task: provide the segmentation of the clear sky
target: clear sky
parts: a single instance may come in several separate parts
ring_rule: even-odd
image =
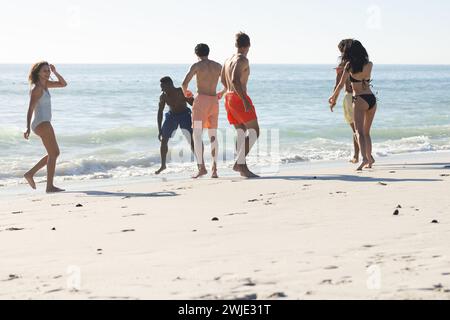
[[[252,40],[252,50],[249,57],[252,63],[335,63],[338,55],[337,44],[342,38],[352,37],[361,40],[368,50],[372,60],[377,63],[430,64],[450,64],[450,0],[340,0],[227,0],[160,0],[43,0],[37,1],[15,0],[2,2],[0,13],[0,63],[29,63],[43,59],[56,63],[189,63],[196,59],[192,52],[196,43],[205,42],[211,46],[211,58],[221,61],[234,52],[234,34],[241,30],[248,33]]]

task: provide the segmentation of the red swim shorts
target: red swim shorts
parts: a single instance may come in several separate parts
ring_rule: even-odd
[[[247,112],[246,111],[242,99],[234,92],[230,92],[225,97],[225,105],[227,113],[228,120],[231,125],[241,125],[257,119],[255,108],[251,99],[247,95],[247,98],[251,105],[251,109]]]

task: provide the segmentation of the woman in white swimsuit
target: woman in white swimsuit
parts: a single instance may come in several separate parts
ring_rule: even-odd
[[[34,190],[36,186],[34,179],[34,175],[45,166],[47,166],[47,193],[55,193],[65,191],[54,186],[53,182],[55,173],[56,162],[60,152],[53,128],[51,124],[52,115],[51,108],[51,97],[49,91],[50,88],[59,88],[66,87],[67,84],[63,77],[57,72],[55,67],[46,62],[40,62],[33,65],[29,77],[29,82],[32,87],[31,95],[27,117],[27,130],[24,134],[24,138],[28,140],[32,129],[34,133],[40,137],[48,154],[40,160],[33,168],[23,176]],[[51,81],[50,76],[52,72],[57,77],[58,81]]]

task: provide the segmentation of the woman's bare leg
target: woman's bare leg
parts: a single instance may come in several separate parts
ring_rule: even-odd
[[[31,187],[32,189],[36,189],[36,185],[34,179],[35,174],[47,165],[48,159],[48,155],[46,155],[30,170],[24,175],[24,177],[27,181]]]
[[[56,137],[52,125],[48,122],[44,122],[37,127],[35,131],[40,136],[43,143],[47,151],[47,190],[46,188],[47,193],[52,193],[65,191],[54,186],[54,178],[57,158],[59,157],[60,153],[59,147],[57,143]]]
[[[363,100],[358,98],[354,103],[354,111],[355,125],[356,133],[358,140],[359,146],[363,159],[362,163],[357,170],[360,171],[367,165],[369,164],[369,160],[367,157],[367,142],[365,138],[364,131],[364,127],[366,112],[368,109],[368,104]]]
[[[375,162],[373,157],[372,154],[372,142],[370,134],[371,127],[376,113],[377,107],[376,105],[375,107],[367,111],[366,114],[364,125],[364,134],[367,145],[366,155],[369,160],[369,164],[367,166],[368,168],[372,168],[373,163]]]

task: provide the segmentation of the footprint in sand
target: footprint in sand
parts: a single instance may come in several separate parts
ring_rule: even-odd
[[[244,282],[243,286],[247,286],[252,287],[256,286],[256,283],[254,282],[253,281],[251,278],[248,278],[243,280]]]
[[[268,296],[268,299],[276,299],[287,298],[288,296],[283,292],[278,292],[274,293]]]
[[[57,288],[59,289],[54,289],[46,292],[43,294],[49,294],[63,291],[65,290],[61,288]]]
[[[124,218],[133,217],[145,216],[147,214],[141,213],[137,213],[135,214],[121,216]]]
[[[22,211],[16,211],[11,213],[14,215],[21,214],[24,212]]]
[[[25,229],[23,228],[17,228],[14,227],[6,229],[6,231],[21,231]]]
[[[125,229],[120,232],[124,233],[135,232],[135,229]]]
[[[8,277],[8,279],[2,281],[11,281],[15,280],[20,279],[20,276],[14,274],[10,274]]]
[[[339,267],[337,266],[330,266],[323,268],[326,270],[332,270],[339,269]]]
[[[246,215],[249,213],[245,212],[241,212],[243,213],[234,213],[228,214],[225,216],[229,216],[242,215]]]
[[[243,300],[257,300],[258,297],[256,293],[254,294],[245,295],[244,297],[238,297],[233,300],[236,300],[240,301]]]

